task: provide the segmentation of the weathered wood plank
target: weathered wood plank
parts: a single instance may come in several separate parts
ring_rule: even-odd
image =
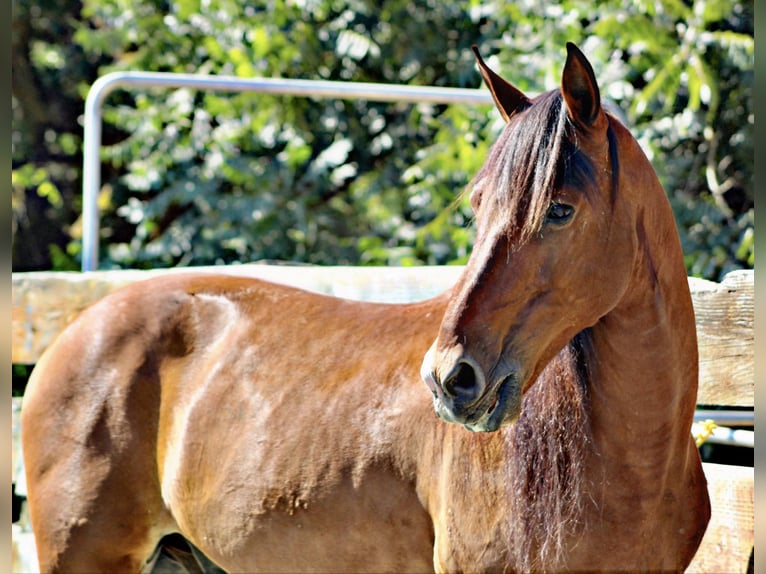
[[[749,558],[754,546],[754,468],[745,467],[703,463],[711,500],[711,519],[701,545],[686,573],[743,573],[747,572]]]
[[[754,394],[754,275],[752,271],[738,271],[727,274],[721,284],[692,278],[690,282],[695,309],[700,357],[700,404],[721,405],[753,406]]]
[[[12,333],[13,337],[12,362],[33,364],[60,331],[86,306],[117,288],[132,282],[161,274],[200,271],[251,276],[289,284],[306,289],[348,298],[389,302],[401,302],[429,298],[450,287],[461,272],[461,267],[412,267],[408,268],[358,267],[325,267],[251,264],[246,265],[189,269],[142,271],[110,271],[86,273],[13,273]],[[754,387],[753,297],[754,285],[752,271],[737,271],[726,276],[721,284],[694,278],[689,279],[695,306],[700,352],[700,389],[697,402],[704,405],[752,406]]]

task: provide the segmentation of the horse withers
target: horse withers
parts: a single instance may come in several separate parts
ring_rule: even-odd
[[[478,235],[466,269],[452,290],[428,301],[403,305],[364,303],[328,297],[253,279],[192,273],[152,279],[123,288],[85,310],[44,354],[31,376],[22,409],[22,438],[32,522],[43,572],[137,572],[148,567],[158,542],[166,535],[181,535],[213,562],[229,572],[424,572],[684,571],[697,549],[709,517],[709,502],[701,463],[690,432],[697,390],[697,348],[693,310],[672,211],[652,167],[627,129],[601,106],[598,85],[585,55],[569,43],[560,88],[531,99],[489,69],[477,53],[478,66],[506,124],[470,188]]]

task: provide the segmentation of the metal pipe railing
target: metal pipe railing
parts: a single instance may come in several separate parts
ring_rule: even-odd
[[[725,409],[719,410],[699,408],[695,411],[694,418],[694,422],[701,422],[707,420],[712,420],[718,425],[730,427],[754,427],[754,410],[727,410]]]
[[[100,187],[100,154],[102,131],[102,106],[105,99],[110,93],[119,88],[185,88],[215,91],[242,92],[253,92],[318,98],[363,99],[372,101],[445,104],[487,104],[493,102],[487,90],[440,87],[426,87],[389,84],[269,78],[241,78],[230,76],[219,76],[132,71],[108,73],[95,81],[85,101],[83,167],[83,238],[82,271],[92,271],[98,269],[99,234],[100,220],[97,200]]]
[[[754,430],[734,429],[723,426],[717,426],[711,430],[709,435],[704,438],[704,443],[716,444],[730,446],[735,446],[745,448],[754,448]],[[704,432],[704,426],[700,423],[694,423],[692,426],[692,434],[696,435]]]
[[[696,436],[700,434],[706,435],[705,442],[724,445],[754,448],[754,431],[741,427],[754,427],[754,410],[723,410],[698,408],[694,412],[694,421],[692,427],[692,434]],[[708,421],[714,422],[712,430],[706,432],[705,428]]]

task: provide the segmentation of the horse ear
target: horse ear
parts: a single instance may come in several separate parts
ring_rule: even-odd
[[[513,113],[519,109],[524,104],[528,103],[529,99],[520,91],[489,68],[482,58],[476,45],[472,45],[472,49],[476,57],[480,72],[485,83],[489,89],[492,95],[496,105],[506,123]]]
[[[601,110],[600,91],[591,65],[583,53],[572,42],[566,43],[567,51],[567,58],[562,75],[561,90],[570,118],[578,125],[584,127],[591,127],[599,116]]]

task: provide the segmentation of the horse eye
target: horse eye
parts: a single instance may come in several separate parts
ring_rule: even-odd
[[[557,224],[563,224],[569,221],[574,213],[574,208],[570,205],[559,203],[552,203],[549,208],[546,214],[546,222]]]

